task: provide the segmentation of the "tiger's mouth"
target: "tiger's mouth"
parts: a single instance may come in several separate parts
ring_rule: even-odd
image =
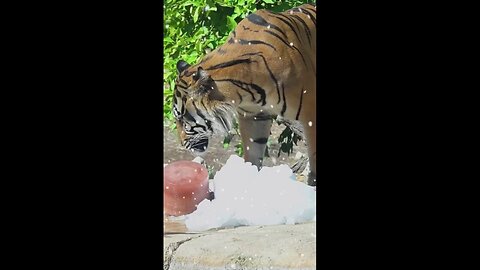
[[[199,141],[191,146],[190,148],[194,153],[199,154],[200,154],[206,151],[208,147],[209,140],[207,139],[203,139]]]

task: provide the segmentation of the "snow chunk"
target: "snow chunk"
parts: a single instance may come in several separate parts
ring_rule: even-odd
[[[295,175],[287,165],[282,165],[271,167],[263,167],[259,172],[257,167],[235,155],[231,155],[224,166],[217,172],[213,180],[215,188],[215,197],[214,201],[203,200],[198,206],[196,211],[186,216],[185,223],[189,231],[202,231],[216,228],[247,225],[247,226],[289,224],[294,224],[316,220],[316,193],[314,188],[295,180]]]

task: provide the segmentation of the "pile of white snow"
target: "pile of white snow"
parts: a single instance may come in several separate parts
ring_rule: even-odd
[[[196,211],[186,216],[185,223],[189,231],[202,231],[214,228],[247,225],[266,225],[293,224],[311,221],[315,221],[316,215],[316,191],[311,187],[295,180],[295,175],[287,165],[281,165],[273,167],[263,167],[259,172],[257,167],[237,156],[231,155],[227,162],[216,174],[213,178],[215,199],[211,201],[203,200],[198,206]]]

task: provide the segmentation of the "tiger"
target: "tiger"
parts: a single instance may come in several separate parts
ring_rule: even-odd
[[[288,121],[300,123],[306,138],[310,170],[308,184],[316,187],[316,4],[305,4],[279,13],[266,10],[258,10],[244,18],[227,37],[226,42],[204,56],[199,63],[191,65],[180,59],[176,65],[178,76],[175,82],[172,108],[181,144],[196,155],[203,155],[208,147],[212,134],[229,134],[237,121],[244,150],[244,160],[261,168],[268,139],[274,117],[281,117]]]

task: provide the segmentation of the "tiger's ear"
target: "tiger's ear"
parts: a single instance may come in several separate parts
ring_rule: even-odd
[[[182,60],[181,60],[177,62],[176,67],[178,72],[180,73],[187,69],[190,65],[186,62]]]
[[[198,67],[197,71],[193,76],[192,78],[196,81],[204,81],[210,77],[208,73],[201,67]]]

